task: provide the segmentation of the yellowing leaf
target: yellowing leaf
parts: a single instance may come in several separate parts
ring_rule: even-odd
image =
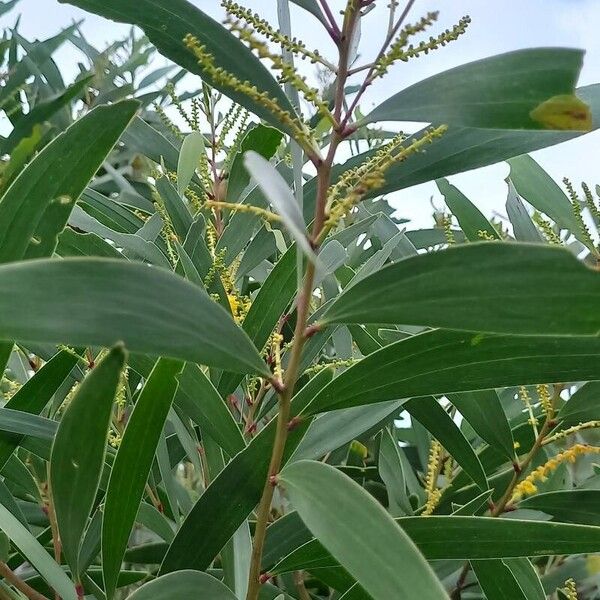
[[[541,124],[545,129],[584,131],[590,131],[592,128],[592,114],[588,105],[574,95],[559,95],[551,98],[538,105],[530,114],[531,118]]]

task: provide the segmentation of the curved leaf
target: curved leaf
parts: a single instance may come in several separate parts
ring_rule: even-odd
[[[75,587],[63,570],[53,559],[39,542],[29,531],[7,508],[0,504],[0,529],[8,536],[19,551],[55,591],[60,595],[63,600],[77,600]]]
[[[145,584],[128,596],[128,600],[171,600],[175,598],[194,598],[198,600],[236,600],[236,596],[222,583],[207,573],[189,570],[184,570],[167,574]]]
[[[467,244],[406,259],[385,267],[342,294],[325,313],[324,322],[350,323],[405,324],[500,333],[547,335],[597,335],[600,331],[600,312],[588,310],[600,296],[600,274],[588,268],[567,250],[550,246],[486,242],[478,244]]]
[[[93,110],[48,144],[17,177],[0,200],[0,263],[19,260],[29,252],[29,256],[50,256],[57,244],[57,236],[65,226],[72,208],[79,197],[135,114],[139,104],[134,101],[125,101],[109,106],[102,106]],[[46,213],[52,209],[52,219]],[[54,175],[48,178],[50,171]]]
[[[427,78],[392,96],[372,111],[366,118],[367,122],[398,120],[402,121],[439,122],[461,126],[500,129],[565,129],[585,131],[591,129],[591,118],[586,106],[582,107],[573,100],[573,106],[564,108],[566,120],[548,122],[545,115],[535,111],[544,103],[558,96],[572,95],[583,63],[584,51],[567,48],[529,48],[486,58],[459,66]]]
[[[600,367],[597,357],[600,352],[600,338],[588,337],[540,337],[479,334],[442,330],[437,330],[415,336],[389,345],[369,355],[340,375],[321,391],[306,410],[308,414],[397,399],[532,384],[600,379]]]
[[[509,460],[513,460],[515,455],[513,435],[505,413],[495,390],[486,390],[474,392],[467,392],[460,394],[453,394],[449,396],[449,400],[458,410],[480,437],[491,446],[504,454]]]
[[[600,526],[600,490],[590,489],[571,489],[567,490],[559,490],[535,495],[524,499],[519,502],[519,507],[541,511],[552,516],[555,521]]]
[[[95,500],[102,472],[113,405],[126,357],[122,347],[116,347],[94,368],[82,382],[62,418],[53,444],[50,462],[50,481],[57,522],[64,554],[74,574],[80,575],[78,561],[79,551],[85,528]]]
[[[250,340],[225,311],[202,290],[174,274],[161,269],[121,260],[70,258],[61,260],[28,261],[0,266],[0,287],[4,292],[0,298],[0,339],[25,341],[108,346],[122,340],[131,351],[158,356],[163,355],[235,371],[254,372],[269,376],[269,372]],[[23,305],[28,307],[27,313],[22,310]]]
[[[430,432],[473,480],[480,489],[484,491],[489,488],[485,472],[476,454],[462,432],[447,413],[434,398],[429,397],[411,399],[403,405],[413,417]]]
[[[323,463],[311,461],[299,461],[286,467],[279,476],[279,480],[284,487],[292,503],[308,527],[356,580],[376,600],[388,600],[394,597],[400,597],[409,600],[441,600],[448,597],[429,566],[410,539],[376,500],[361,487],[336,469]]]
[[[102,526],[102,560],[106,598],[113,598],[116,589],[118,577],[127,544],[138,510],[160,436],[178,384],[177,377],[184,366],[181,362],[168,359],[160,359],[150,374],[129,419],[112,468],[107,489]]]

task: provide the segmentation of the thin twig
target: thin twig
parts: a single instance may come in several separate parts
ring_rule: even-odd
[[[49,600],[47,597],[41,594],[31,587],[11,570],[5,562],[0,561],[0,576],[1,576],[23,594],[30,600]]]

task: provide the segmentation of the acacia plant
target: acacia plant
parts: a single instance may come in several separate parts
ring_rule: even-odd
[[[575,89],[584,52],[560,47],[521,50],[469,63],[401,89],[364,116],[365,92],[393,71],[388,87],[402,80],[402,63],[421,59],[468,33],[469,17],[443,30],[435,13],[414,16],[416,2],[277,0],[278,24],[226,0],[222,25],[185,0],[60,0],[142,30],[100,52],[73,25],[50,40],[30,42],[8,29],[0,43],[3,70],[0,105],[11,125],[3,146],[0,213],[0,367],[5,405],[0,410],[0,599],[390,600],[596,598],[599,592],[600,500],[598,467],[600,414],[599,193],[565,179],[563,189],[525,153],[576,137],[595,128],[600,114],[600,84]],[[506,215],[490,221],[445,177],[506,159],[510,166]],[[403,229],[385,195],[435,179],[440,193],[430,229]],[[76,82],[66,86],[52,55],[62,43],[73,43],[85,56]],[[312,50],[293,35],[292,14],[313,20],[330,42],[331,52]],[[371,18],[384,22],[378,53],[367,62],[360,57],[361,27]],[[430,124],[411,135],[379,126],[398,121]],[[179,66],[148,70],[154,48]],[[17,2],[0,3],[1,14]]]

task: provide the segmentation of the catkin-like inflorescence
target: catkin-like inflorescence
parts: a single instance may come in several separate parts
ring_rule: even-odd
[[[405,26],[400,32],[386,53],[377,60],[375,67],[375,77],[380,77],[386,74],[389,68],[397,61],[406,62],[411,59],[430,52],[446,45],[451,42],[456,40],[465,33],[467,28],[471,21],[469,16],[462,17],[459,22],[450,29],[446,30],[437,36],[432,36],[426,41],[422,41],[416,45],[408,45],[411,37],[425,31],[429,27],[438,19],[438,12],[430,12],[417,23]]]
[[[525,479],[515,486],[511,500],[512,503],[517,502],[522,498],[537,493],[538,489],[536,483],[545,482],[552,473],[562,464],[566,462],[574,463],[579,456],[590,454],[600,454],[600,447],[581,444],[575,444],[574,446],[558,454],[531,472]]]
[[[315,143],[308,127],[295,116],[280,106],[276,99],[271,98],[267,92],[258,90],[256,86],[247,81],[243,81],[221,67],[217,67],[213,56],[207,49],[194,35],[188,34],[184,39],[185,46],[193,53],[201,67],[217,85],[229,88],[248,97],[271,113],[281,124],[291,132],[295,140],[305,149],[312,153],[315,151]]]
[[[427,130],[421,138],[415,138],[409,145],[404,145],[406,138],[404,134],[399,134],[387,144],[378,149],[373,156],[358,167],[347,170],[329,190],[327,203],[328,215],[325,225],[327,231],[332,229],[368,194],[382,187],[385,183],[385,173],[392,165],[404,161],[410,156],[421,151],[429,144],[444,134],[447,129],[445,125]]]
[[[314,64],[319,63],[331,70],[336,70],[335,66],[330,63],[320,54],[318,50],[309,50],[302,41],[295,38],[290,38],[271,26],[268,22],[259,15],[244,7],[236,3],[229,0],[223,0],[222,5],[230,16],[240,21],[245,21],[248,27],[252,29],[274,43],[278,44],[283,48],[303,59],[307,59]]]

